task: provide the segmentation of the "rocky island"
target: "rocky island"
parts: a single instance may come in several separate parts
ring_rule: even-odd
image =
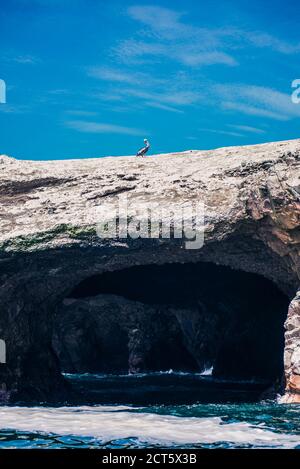
[[[55,161],[25,161],[2,155],[0,159],[0,310],[0,338],[6,343],[6,363],[0,363],[1,401],[54,401],[64,399],[68,392],[68,385],[62,373],[106,372],[111,373],[170,369],[200,371],[212,366],[214,376],[224,379],[247,380],[260,379],[277,392],[285,388],[284,402],[300,403],[300,139],[245,147],[231,147],[209,151],[191,151],[153,156],[142,159],[127,157]],[[201,199],[205,205],[205,244],[200,250],[186,250],[179,239],[100,239],[96,232],[97,208],[120,194],[126,194],[129,200],[141,205],[153,202],[182,204]]]

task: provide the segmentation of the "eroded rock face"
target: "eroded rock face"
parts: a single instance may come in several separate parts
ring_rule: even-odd
[[[131,266],[170,263],[207,262],[229,266],[238,270],[255,273],[272,280],[292,301],[299,287],[300,253],[300,140],[247,147],[229,148],[202,152],[196,151],[156,156],[139,160],[127,157],[86,160],[41,162],[21,161],[1,156],[0,175],[1,230],[0,235],[0,338],[7,342],[7,364],[0,364],[0,385],[5,398],[21,394],[46,399],[63,394],[65,385],[52,344],[54,313],[73,288],[84,279],[103,272],[120,270]],[[154,201],[163,204],[175,202],[177,207],[192,201],[205,201],[205,245],[200,251],[187,251],[180,240],[137,239],[105,240],[96,236],[95,225],[98,221],[97,208],[121,193],[127,194],[130,202],[139,205]],[[299,329],[294,324],[298,299],[291,304],[287,328],[287,357],[286,364],[287,392],[294,400],[299,388],[298,372],[299,364]],[[138,350],[138,334],[132,331],[131,339]],[[133,365],[140,358],[132,358]]]
[[[130,301],[118,296],[108,295],[100,295],[95,297],[79,300],[71,299],[65,300],[63,305],[59,308],[57,323],[55,329],[53,344],[63,370],[70,373],[111,373],[121,374],[167,370],[173,368],[178,371],[199,371],[198,365],[186,346],[181,330],[175,316],[167,308],[162,306],[152,307],[146,304]]]
[[[300,403],[300,292],[297,292],[296,296],[292,301],[289,308],[288,316],[285,327],[286,327],[285,363],[286,379],[286,388],[287,394],[283,402],[292,403]]]

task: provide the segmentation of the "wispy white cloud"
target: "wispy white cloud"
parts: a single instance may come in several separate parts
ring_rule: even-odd
[[[104,92],[95,92],[94,96],[100,100],[110,102],[122,102],[127,105],[141,105],[172,112],[182,113],[186,106],[203,104],[207,106],[218,105],[220,110],[237,112],[247,115],[282,121],[300,117],[300,107],[292,103],[290,95],[271,88],[246,84],[215,84],[211,82],[205,84],[195,80],[183,73],[178,73],[174,75],[162,78],[157,77],[153,78],[149,75],[143,73],[143,78],[137,73],[124,72],[124,76],[118,69],[104,69],[104,79],[101,72],[101,79],[109,80],[109,76],[113,76],[118,86],[114,86]],[[234,127],[236,131],[249,133],[264,134],[264,130],[255,127],[241,125]],[[135,102],[130,99],[135,97]]]
[[[114,49],[113,47],[113,52],[119,61],[129,64],[134,64],[149,61],[144,57],[151,57],[151,61],[156,57],[166,56],[168,49],[167,45],[158,43],[152,43],[134,39],[131,38],[120,41],[118,45]]]
[[[139,84],[141,79],[139,75],[135,73],[128,73],[115,69],[107,67],[90,67],[87,72],[88,76],[105,81],[122,83],[131,84]]]
[[[231,124],[227,126],[229,127],[240,131],[248,132],[249,133],[262,134],[266,133],[266,131],[262,129],[246,125],[233,125]]]
[[[215,90],[221,101],[221,105],[224,109],[238,111],[245,114],[271,118],[277,120],[288,120],[294,118],[300,117],[300,107],[293,104],[290,95],[273,89],[272,88],[248,85],[216,85]]]
[[[300,42],[296,44],[290,43],[281,39],[275,37],[267,33],[262,32],[258,32],[252,31],[254,32],[242,32],[243,37],[255,46],[259,48],[269,48],[280,53],[287,54],[294,54],[300,52]]]
[[[131,88],[129,89],[123,89],[119,91],[127,96],[132,96],[154,102],[175,105],[189,105],[194,104],[201,99],[199,92],[191,91],[183,91],[176,89],[172,90],[172,89],[153,92],[145,90],[140,88],[135,89]]]
[[[88,67],[87,72],[88,76],[104,81],[112,83],[114,82],[129,85],[142,85],[147,87],[156,85],[160,85],[165,83],[165,79],[161,79],[145,73],[128,70],[127,71],[117,68],[101,66],[102,67]]]
[[[135,128],[121,126],[113,124],[93,122],[81,120],[67,121],[64,123],[66,127],[81,132],[85,133],[108,134],[118,134],[136,136],[140,136],[146,133],[144,130]]]
[[[202,52],[196,50],[194,53],[192,49],[185,51],[184,48],[182,50],[178,49],[174,55],[174,58],[186,65],[195,66],[214,65],[218,64],[232,66],[238,65],[238,61],[228,54],[224,52],[212,51]]]
[[[34,64],[38,62],[37,58],[36,58],[32,56],[19,56],[14,58],[14,61],[21,64]]]
[[[220,104],[224,110],[228,110],[242,113],[248,115],[253,116],[264,117],[280,121],[288,120],[288,118],[276,112],[260,108],[249,104],[245,104],[234,101],[224,101]]]
[[[36,64],[40,62],[40,59],[37,57],[30,55],[18,55],[14,56],[8,56],[4,57],[4,60],[8,62],[14,62],[20,64],[27,64],[31,65]]]
[[[183,110],[175,108],[171,106],[166,105],[158,102],[152,101],[147,101],[143,104],[146,106],[154,108],[159,109],[170,112],[183,114],[184,112]]]
[[[63,89],[56,89],[50,90],[49,89],[48,94],[57,95],[66,95],[71,94],[70,90],[62,88]]]
[[[110,89],[105,91],[100,91],[96,90],[91,92],[89,96],[100,101],[105,102],[116,102],[116,103],[120,102],[125,101],[125,97],[121,94],[119,89]]]
[[[188,140],[195,141],[199,139],[199,137],[191,136],[187,136],[186,139]]]
[[[97,114],[97,112],[90,111],[78,110],[66,110],[65,113],[71,115],[76,116],[87,117],[96,116]]]
[[[74,5],[75,3],[79,3],[83,0],[15,0],[16,3],[26,4],[28,7],[28,3],[32,3],[34,6],[39,5],[45,7],[49,7],[59,5],[57,6],[66,5]]]
[[[31,107],[27,105],[17,105],[1,104],[0,107],[0,111],[1,113],[10,114],[24,114],[30,112],[31,112]]]
[[[224,48],[224,37],[229,35],[228,30],[222,29],[211,29],[195,26],[183,21],[184,13],[166,8],[155,6],[137,6],[128,7],[128,15],[134,20],[140,23],[143,28],[143,36],[147,38],[142,40],[133,38],[121,41],[115,51],[119,59],[127,63],[131,63],[158,59],[159,58],[167,58],[187,66],[195,67],[219,64],[232,66],[237,65],[236,59],[229,54]]]
[[[166,58],[184,65],[193,67],[198,66],[204,66],[220,64],[230,66],[234,66],[238,64],[236,59],[229,54],[223,51],[213,50],[206,50],[204,44],[200,42],[196,45],[190,41],[186,43],[179,42],[169,43],[154,43],[131,39],[121,42],[115,49],[116,56],[123,62],[129,64],[137,64],[145,62],[149,60],[154,61],[160,58]]]
[[[141,85],[131,86],[123,86],[128,84],[120,81],[116,87],[111,82],[106,92],[100,91],[94,91],[92,94],[95,99],[103,102],[118,102],[123,103],[127,106],[146,106],[177,113],[183,113],[182,107],[193,105],[199,102],[202,98],[200,91],[194,89],[194,84],[183,74],[178,73],[173,76],[169,76],[166,78],[153,78],[149,75],[144,75]]]
[[[199,131],[204,132],[214,133],[217,134],[230,136],[237,137],[244,137],[244,135],[238,132],[227,131],[223,130],[206,128],[200,128]]]
[[[131,18],[144,24],[150,27],[155,33],[168,39],[176,37],[180,33],[181,35],[186,34],[190,36],[192,28],[182,23],[181,20],[183,13],[166,8],[155,6],[136,5],[128,8],[128,13]]]
[[[216,64],[231,65],[237,65],[237,61],[229,52],[245,47],[267,48],[283,54],[294,54],[300,52],[300,43],[290,43],[265,32],[244,30],[234,27],[227,27],[211,28],[195,26],[187,21],[187,13],[157,6],[138,5],[127,8],[128,16],[142,25],[144,36],[149,38],[138,42],[133,39],[121,42],[117,50],[119,57],[126,61],[140,60],[146,56],[156,57],[160,56],[167,57],[189,66],[199,66]]]
[[[140,26],[133,37],[121,41],[114,50],[115,61],[120,62],[118,66],[95,66],[87,69],[87,75],[103,82],[101,89],[93,91],[93,95],[105,106],[105,102],[120,104],[121,110],[145,106],[176,113],[183,113],[187,106],[203,105],[207,107],[216,106],[223,112],[234,111],[242,114],[281,121],[292,119],[300,116],[300,107],[293,104],[289,95],[270,88],[243,84],[216,84],[211,81],[203,80],[197,69],[210,65],[238,66],[235,55],[241,48],[268,48],[284,54],[298,53],[300,45],[288,43],[265,32],[243,30],[231,27],[208,28],[193,25],[185,12],[151,5],[135,5],[127,9],[128,16]],[[264,130],[254,127],[241,125],[218,131],[225,134],[238,137],[245,133],[264,134]],[[174,61],[177,72],[171,74],[159,76],[157,66],[150,67],[148,62],[164,62],[167,60]],[[141,67],[137,68],[136,63],[144,63]],[[151,73],[144,72],[151,69]],[[217,131],[206,129],[213,132]]]
[[[158,6],[154,6],[136,5],[128,8],[127,13],[133,19],[141,23],[144,27],[148,27],[148,31],[144,30],[144,34],[147,31],[149,36],[170,41],[174,40],[178,42],[186,40],[190,41],[191,39],[195,41],[201,40],[203,49],[211,48],[212,49],[221,45],[222,37],[228,33],[228,29],[211,29],[204,27],[195,26],[189,23],[184,21],[184,19],[187,15],[186,13]]]

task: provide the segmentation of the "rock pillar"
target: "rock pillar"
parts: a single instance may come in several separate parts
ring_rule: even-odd
[[[285,325],[286,330],[285,337],[285,354],[284,354],[286,386],[286,393],[282,400],[285,403],[300,403],[300,289],[290,305],[287,319]]]

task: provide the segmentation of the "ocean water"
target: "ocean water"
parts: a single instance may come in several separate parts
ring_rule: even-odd
[[[232,383],[233,397],[230,402],[209,403],[197,402],[181,404],[175,402],[174,393],[182,401],[182,391],[190,401],[188,376],[169,374],[151,376],[143,375],[136,377],[121,376],[113,377],[98,375],[69,376],[82,389],[86,388],[87,392],[83,399],[88,400],[92,397],[88,394],[91,388],[94,399],[97,386],[102,388],[104,381],[108,386],[120,386],[124,391],[122,398],[118,397],[117,402],[110,404],[66,405],[58,407],[48,407],[41,405],[32,407],[18,406],[0,406],[0,448],[138,448],[300,448],[300,406],[281,405],[275,401],[253,402],[243,402],[239,399],[246,396],[245,391],[238,395],[239,402],[233,402],[236,395],[236,386]],[[174,395],[171,403],[148,404],[138,405],[133,402],[125,405],[118,401],[134,400],[131,390],[128,394],[128,386],[139,388],[141,401],[141,390],[145,389],[145,401],[152,391],[153,402],[162,393],[166,402],[166,389]],[[205,379],[205,391],[210,394],[215,385],[210,375],[204,376],[193,376],[200,389]],[[222,401],[222,390],[217,382],[217,393]],[[248,400],[254,400],[251,391]],[[97,398],[102,399],[104,394],[100,393]],[[195,388],[191,392],[194,399]],[[112,392],[112,400],[117,396]],[[228,393],[228,382],[225,387]],[[109,394],[106,387],[105,395]]]

